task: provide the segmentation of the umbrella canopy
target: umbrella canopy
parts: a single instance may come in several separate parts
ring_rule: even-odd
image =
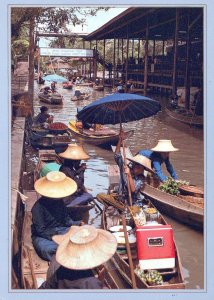
[[[63,82],[67,82],[69,80],[65,78],[56,74],[50,74],[52,75],[48,75],[44,77],[43,76],[43,80],[48,81]]]
[[[109,124],[117,124],[122,122],[126,123],[132,121],[134,121],[149,117],[157,113],[161,108],[160,104],[156,101],[147,97],[142,96],[134,94],[124,93],[117,93],[110,95],[106,96],[86,106],[80,111],[78,112],[77,117],[79,120],[83,120],[90,123]]]

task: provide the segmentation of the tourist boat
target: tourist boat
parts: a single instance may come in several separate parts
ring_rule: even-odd
[[[72,89],[73,87],[73,85],[71,81],[66,81],[68,82],[64,82],[62,85],[64,90],[65,89]]]
[[[99,130],[95,131],[91,131],[87,129],[83,129],[77,128],[76,124],[77,122],[73,120],[69,122],[68,129],[75,135],[79,138],[83,140],[88,143],[90,143],[96,145],[115,145],[118,141],[119,137],[119,133],[117,133],[114,131],[110,129],[105,127],[104,129]],[[128,134],[130,136],[132,135],[134,131],[132,130],[129,131],[125,133]]]
[[[157,184],[155,182],[152,178],[148,176],[145,183],[143,191],[142,191],[145,196],[152,201],[152,202],[159,211],[180,222],[190,226],[198,230],[203,230],[204,216],[204,199],[201,197],[197,197],[189,195],[182,195],[176,196],[165,192],[157,188]],[[109,178],[112,185],[118,185],[119,179],[119,169],[117,165],[112,165],[108,167]],[[132,156],[130,151],[127,147],[126,152],[128,157]]]
[[[63,103],[63,97],[60,93],[56,92],[50,92],[47,94],[44,93],[44,88],[40,89],[40,90],[38,94],[38,96],[41,102],[43,102],[47,104],[54,105],[62,105]]]
[[[22,288],[27,289],[38,289],[41,284],[46,280],[47,271],[49,266],[47,261],[45,261],[38,256],[33,246],[31,236],[31,230],[32,218],[31,209],[33,205],[38,199],[38,194],[34,191],[25,191],[25,195],[29,197],[28,198],[25,203],[24,221],[23,222],[21,242],[21,280]],[[105,289],[119,289],[118,285],[112,275],[110,270],[108,269],[107,264],[105,264],[93,270],[94,271],[94,275],[98,277],[103,283]]]
[[[97,91],[104,91],[104,85],[94,85],[93,89]]]
[[[170,116],[172,118],[183,123],[187,124],[191,126],[203,127],[203,115],[195,115],[191,113],[187,113],[182,110],[176,109],[165,108],[165,110],[166,114]]]
[[[155,270],[158,270],[163,280],[162,284],[155,283],[151,285],[144,279],[140,276],[136,269],[139,263],[137,256],[137,243],[133,241],[133,240],[129,242],[130,250],[131,255],[133,264],[133,275],[135,279],[137,289],[184,289],[185,285],[182,272],[182,267],[180,259],[178,250],[175,243],[172,238],[171,243],[174,244],[175,252],[175,259],[174,266],[164,265],[159,269],[159,265],[160,261],[155,263],[156,265]],[[133,281],[130,268],[125,242],[118,242],[118,248],[116,252],[112,258],[111,257],[111,262],[115,267],[125,281],[133,288]],[[114,214],[107,213],[107,207],[104,207],[102,215],[102,227],[106,230],[112,230],[110,229],[119,226],[110,227],[114,222],[116,213],[114,207]],[[158,222],[159,224],[157,234],[159,229],[160,231],[162,225],[167,225],[163,217],[158,213]],[[154,210],[154,206],[149,201],[146,205],[147,209],[152,207]],[[151,227],[156,228],[152,226],[142,226],[140,227],[151,231]],[[144,269],[145,274],[150,270]],[[132,230],[134,226],[135,228],[134,222],[132,222]],[[131,238],[129,234],[128,239]],[[153,267],[148,269],[154,269]],[[166,228],[164,226],[164,231]],[[120,233],[122,230],[120,228]],[[162,251],[158,249],[157,251]],[[119,225],[121,228],[123,227]]]

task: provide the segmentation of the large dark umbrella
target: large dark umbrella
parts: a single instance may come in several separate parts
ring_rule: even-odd
[[[119,123],[122,130],[122,123],[125,122],[135,121],[141,119],[149,117],[157,113],[161,108],[160,104],[155,100],[142,96],[134,94],[124,93],[116,93],[111,95],[106,96],[86,106],[80,111],[78,112],[77,117],[80,120],[91,123],[110,124],[115,124]],[[132,205],[131,192],[128,186],[129,193],[129,197],[130,205]],[[124,162],[126,161],[125,152],[125,147],[123,142],[124,156]]]
[[[161,108],[160,104],[156,101],[147,97],[142,96],[134,94],[124,93],[116,93],[111,95],[106,96],[86,106],[77,114],[77,118],[86,122],[93,123],[108,124],[112,124],[125,123],[149,117],[157,113]]]

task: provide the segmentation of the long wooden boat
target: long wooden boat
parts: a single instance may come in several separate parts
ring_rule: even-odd
[[[203,127],[203,116],[195,115],[188,115],[178,111],[179,110],[174,110],[167,108],[165,108],[165,110],[166,114],[170,116],[172,118],[183,123],[185,123],[191,126]]]
[[[85,93],[81,94],[79,97],[73,96],[71,97],[71,101],[77,101],[84,100],[88,100],[92,94],[93,93]]]
[[[76,127],[76,121],[73,120],[69,122],[68,129],[75,135],[79,138],[88,143],[96,145],[116,145],[118,141],[119,137],[119,135],[118,133],[110,134],[104,134],[104,131],[102,135],[100,133],[96,135],[96,132],[94,132],[87,130],[83,130]],[[132,135],[134,131],[132,130],[128,131],[125,133],[131,136]]]
[[[58,134],[50,133],[49,130],[43,129],[31,129],[29,133],[30,142],[33,147],[44,148],[50,148],[55,149],[59,147],[64,147],[68,145],[72,140],[72,136],[70,131],[68,130],[63,134]]]
[[[198,230],[203,230],[204,216],[204,210],[203,199],[195,197],[181,195],[177,196],[170,194],[160,190],[156,187],[153,186],[153,182],[146,177],[147,182],[145,182],[143,193],[146,197],[150,199],[155,206],[159,211],[184,224],[192,227]],[[119,179],[119,170],[117,165],[108,166],[109,180],[111,185],[114,186],[118,185]],[[127,157],[130,156],[131,153],[129,149],[126,149]]]
[[[37,165],[34,171],[34,181],[36,181],[40,176],[42,169],[45,165],[47,163],[55,162],[56,163],[60,166],[62,163],[62,159],[56,154],[54,150],[39,150],[39,157]],[[89,210],[91,210],[94,206],[94,204],[89,204],[85,205],[76,205],[72,207],[69,207],[69,213],[74,220],[82,220],[86,223],[88,222],[89,214]]]
[[[97,91],[104,91],[104,85],[94,85],[93,89]]]
[[[62,105],[63,103],[63,97],[60,93],[56,92],[53,93],[53,92],[46,94],[44,92],[44,88],[43,88],[39,91],[38,96],[39,98],[41,102],[42,102],[52,105]]]
[[[163,279],[163,284],[149,285],[148,282],[140,277],[136,269],[139,263],[136,253],[136,249],[132,245],[131,252],[134,270],[134,275],[136,283],[136,287],[139,289],[184,289],[185,287],[182,271],[182,267],[179,255],[178,250],[174,242],[175,250],[175,267],[171,268],[158,270],[161,275]],[[128,254],[120,251],[122,250],[118,248],[118,250],[115,254],[111,259],[112,263],[126,282],[132,287],[132,280],[131,273],[128,261]],[[112,224],[112,220],[116,216],[111,216],[106,214],[106,208],[104,207],[102,215],[102,225],[105,230],[109,230],[107,223],[108,224]],[[159,223],[166,226],[166,222],[163,217],[159,214]],[[151,203],[147,203],[147,205],[154,208]]]
[[[22,288],[27,289],[38,289],[41,284],[46,280],[46,278],[48,267],[48,262],[40,258],[37,254],[33,246],[31,236],[31,230],[32,218],[31,209],[34,203],[37,201],[38,197],[37,193],[34,191],[25,191],[25,195],[29,197],[28,198],[25,204],[25,209],[24,220],[22,229],[21,246],[21,280]],[[113,277],[110,270],[108,268],[107,263],[94,270],[94,275],[98,277],[103,283],[105,289],[120,289],[117,283]]]

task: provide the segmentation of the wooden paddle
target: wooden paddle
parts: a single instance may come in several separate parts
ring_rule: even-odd
[[[134,271],[132,257],[129,243],[128,236],[126,228],[126,222],[124,214],[121,215],[122,219],[122,222],[124,234],[125,239],[126,247],[128,258],[130,270],[131,276],[132,286],[135,290],[137,288],[136,283]]]

